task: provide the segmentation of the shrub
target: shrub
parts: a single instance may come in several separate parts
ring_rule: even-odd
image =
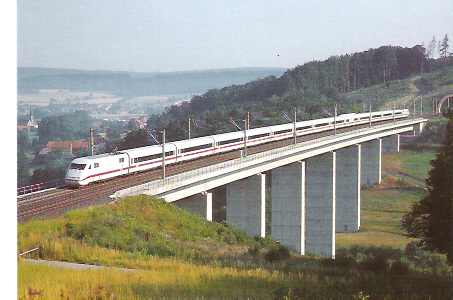
[[[405,261],[400,260],[392,262],[390,269],[390,271],[396,275],[404,275],[408,273],[410,268],[408,263]]]
[[[419,257],[422,251],[418,246],[416,241],[412,241],[408,243],[405,248],[405,255],[408,259],[412,260]]]
[[[444,274],[448,273],[452,271],[451,267],[447,264],[447,255],[435,252],[431,252],[424,250],[418,246],[418,244],[415,240],[406,245],[405,251],[405,255],[414,270],[425,272]]]
[[[418,263],[415,264],[415,268],[434,273],[441,274],[446,274],[451,272],[451,268],[447,262],[447,256],[444,254],[436,253],[432,253],[428,251],[423,251],[419,259]]]
[[[256,245],[252,246],[254,247],[250,247],[248,248],[248,252],[252,257],[256,257],[258,255],[260,248]]]
[[[335,260],[335,264],[341,267],[351,267],[355,265],[356,265],[356,260],[355,258],[349,250],[350,249],[343,248],[341,248],[336,251]],[[331,261],[331,259],[328,260]]]
[[[386,246],[382,247],[371,246],[369,247],[355,245],[349,249],[338,249],[336,256],[335,263],[344,267],[349,267],[355,265],[359,268],[367,271],[382,272],[391,269],[391,266],[395,264],[395,271],[405,272],[402,270],[403,266],[400,263],[404,256],[402,251],[398,249]]]
[[[267,262],[272,262],[284,260],[290,257],[290,251],[288,247],[286,246],[280,245],[276,248],[273,248],[269,250],[268,251],[265,255],[264,257]]]

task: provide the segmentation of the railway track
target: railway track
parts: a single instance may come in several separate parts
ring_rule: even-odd
[[[120,190],[153,181],[161,178],[161,168],[123,176],[92,184],[77,189],[65,188],[57,188],[20,196],[17,201],[17,220],[22,223],[33,219],[40,218],[55,217],[63,214],[73,209],[95,205],[105,204],[111,201],[109,196]],[[231,152],[223,153],[171,165],[166,166],[166,176],[169,176],[238,158],[240,157],[240,150],[236,150]],[[251,147],[247,147],[247,155],[267,151],[292,144],[295,140],[291,139],[277,141]],[[297,137],[297,143],[319,138],[333,134],[333,130]],[[368,127],[367,123],[337,130],[338,133],[355,130],[361,128]]]

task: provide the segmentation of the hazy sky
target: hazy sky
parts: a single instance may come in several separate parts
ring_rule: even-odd
[[[153,72],[162,72],[243,67],[277,67],[292,68],[313,60],[324,60],[330,56],[356,52],[387,45],[410,47],[423,42],[427,45],[434,34],[439,41],[448,33],[453,50],[453,0],[447,0],[386,0],[370,1],[362,0],[272,1],[266,0],[256,1],[176,0],[148,1],[90,0],[17,0],[17,61],[19,67],[44,67],[92,70],[111,70]]]

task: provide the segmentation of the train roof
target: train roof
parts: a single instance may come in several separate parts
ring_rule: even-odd
[[[332,122],[334,121],[334,117],[328,117],[330,118],[316,119],[311,121],[311,123],[315,125],[320,124],[322,124]]]
[[[119,152],[117,153],[106,153],[89,156],[85,157],[76,158],[72,161],[89,161],[87,162],[94,160],[113,156],[121,154]]]
[[[214,142],[213,136],[208,136],[206,137],[200,137],[188,140],[184,140],[172,142],[176,147],[181,148],[190,147],[193,145],[198,145],[212,143]]]
[[[244,136],[244,131],[233,131],[235,132],[230,132],[226,133],[218,134],[212,136],[216,141],[220,141],[227,140],[231,139],[240,138]]]
[[[294,127],[294,123],[285,123],[283,124],[282,124],[270,126],[273,132],[274,131],[275,131],[293,128]]]
[[[153,146],[148,146],[136,148],[128,149],[120,152],[134,154],[146,152],[150,153],[161,152],[162,150],[162,146],[160,145],[151,145]],[[167,142],[169,143],[165,143],[165,149],[166,151],[171,150],[175,150],[175,146],[173,142]]]

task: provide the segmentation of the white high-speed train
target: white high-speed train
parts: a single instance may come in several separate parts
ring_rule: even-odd
[[[90,183],[128,174],[135,172],[147,170],[162,166],[162,145],[154,145],[121,151],[113,154],[104,154],[74,159],[68,168],[65,179],[66,185],[70,187],[77,187],[86,185]],[[368,124],[370,120],[370,113],[357,114],[353,113],[333,117],[300,122],[292,123],[252,129],[246,131],[246,143],[248,147],[283,139],[294,138],[294,126],[296,131],[296,136],[300,136],[333,129],[335,119],[336,129],[363,124]],[[200,157],[244,148],[244,131],[237,131],[228,133],[185,140],[165,143],[165,165],[195,159]],[[407,118],[410,110],[404,109],[402,110],[390,110],[371,113],[371,122],[378,122],[387,120]]]

